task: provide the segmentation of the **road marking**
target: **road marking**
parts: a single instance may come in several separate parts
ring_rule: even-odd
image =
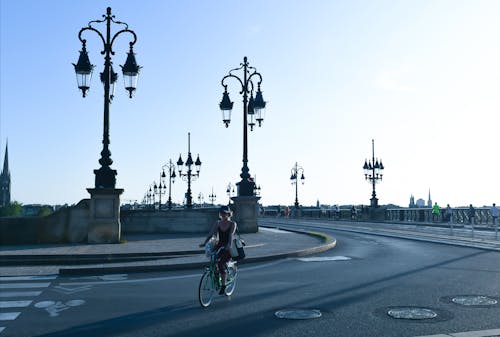
[[[42,275],[40,276],[8,276],[0,277],[0,281],[25,281],[44,280],[53,280],[57,278],[57,275]]]
[[[52,288],[52,290],[53,290],[60,293],[67,294],[65,295],[76,293],[78,292],[90,290],[92,287],[91,285],[75,286],[77,287],[65,286],[59,285]]]
[[[0,327],[0,333],[6,328],[4,327]]]
[[[67,282],[59,283],[59,285],[53,288],[77,286],[107,285],[115,284],[136,283],[156,281],[163,281],[183,279],[196,277],[197,278],[201,277],[204,271],[200,271],[200,273],[183,275],[177,276],[169,276],[153,278],[135,279],[107,281],[81,282]],[[273,266],[277,264],[283,263],[287,260],[283,259],[284,260],[279,260],[270,262],[265,264],[260,264],[256,266],[248,267],[242,267],[238,266],[238,271],[249,271],[268,267]]]
[[[13,320],[14,320],[22,313],[20,312],[7,312],[5,313],[0,313],[0,321]]]
[[[45,288],[50,286],[50,282],[39,282],[37,283],[6,283],[0,284],[0,289],[7,289],[26,288]]]
[[[328,256],[324,257],[313,257],[299,258],[295,258],[298,260],[304,262],[316,262],[335,261],[342,261],[351,260],[352,258],[344,256]]]
[[[85,300],[78,299],[76,300],[70,300],[65,303],[64,303],[60,301],[54,302],[56,301],[45,301],[39,302],[34,305],[37,308],[43,309],[47,311],[49,313],[50,317],[57,317],[61,311],[67,310],[67,309],[85,304]]]
[[[23,301],[0,301],[0,309],[11,308],[27,307],[28,306],[32,303],[32,300],[27,300]]]
[[[485,330],[477,331],[472,331],[455,333],[439,334],[435,335],[417,336],[420,337],[482,337],[495,336],[499,336],[500,334],[500,328],[498,329]]]
[[[0,294],[0,298],[13,297],[34,297],[38,296],[43,292],[39,291],[18,291],[16,292],[1,292]]]

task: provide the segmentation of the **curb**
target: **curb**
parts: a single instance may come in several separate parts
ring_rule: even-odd
[[[84,275],[93,274],[97,272],[108,273],[121,273],[142,272],[165,271],[183,270],[192,269],[203,268],[207,266],[207,262],[197,262],[174,264],[167,264],[135,266],[94,267],[82,268],[59,268],[59,275]],[[286,253],[281,253],[272,255],[268,255],[246,258],[243,260],[238,262],[238,264],[246,264],[280,259],[292,257],[296,257],[308,255],[321,252],[332,249],[336,246],[336,239],[323,233],[297,230],[285,230],[288,231],[322,238],[326,243],[310,248],[303,249]],[[280,227],[268,226],[261,226],[261,227],[272,228],[278,228]],[[188,255],[186,254],[178,254],[181,255]]]

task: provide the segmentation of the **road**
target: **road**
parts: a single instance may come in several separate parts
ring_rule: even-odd
[[[292,258],[263,263],[241,265],[237,288],[231,299],[221,296],[207,309],[200,308],[197,299],[197,289],[202,270],[148,273],[81,276],[30,277],[17,279],[0,278],[0,308],[9,306],[9,312],[16,311],[17,315],[1,325],[5,327],[0,336],[207,336],[378,336],[391,337],[418,336],[500,328],[500,252],[340,231],[323,228],[319,230],[335,237],[338,245],[333,250],[302,258]],[[278,318],[276,313],[289,311],[293,314],[314,314],[321,313],[321,317],[298,320]],[[389,312],[395,316],[403,314],[428,315],[426,319],[405,319],[390,317]],[[314,223],[298,227],[315,230]],[[18,302],[14,311],[12,302]]]

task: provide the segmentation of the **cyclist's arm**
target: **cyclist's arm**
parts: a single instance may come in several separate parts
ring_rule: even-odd
[[[215,222],[210,231],[204,242],[201,245],[200,243],[200,247],[205,246],[206,244],[215,233],[216,233],[218,225],[218,222]]]

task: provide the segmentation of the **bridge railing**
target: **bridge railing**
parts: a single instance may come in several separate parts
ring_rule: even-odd
[[[448,222],[447,214],[445,208],[442,208],[437,216],[433,216],[432,212],[432,208],[401,208],[399,209],[387,209],[385,212],[385,216],[386,220],[391,221],[416,222]],[[452,223],[461,224],[469,224],[472,220],[469,214],[469,207],[465,207],[461,208],[451,208],[452,213],[451,218]],[[484,225],[488,225],[493,224],[493,220],[489,207],[475,208],[475,217],[474,215],[475,224]]]
[[[385,210],[381,216],[376,219],[395,222],[406,222],[437,223],[448,222],[447,216],[445,208],[440,209],[439,215],[433,217],[432,208],[394,208]],[[349,208],[341,208],[339,213],[332,209],[312,208],[302,208],[297,211],[293,208],[290,209],[290,217],[317,218],[336,220],[347,220],[366,221],[373,220],[370,214],[370,208],[363,206],[355,206],[356,211],[354,215]],[[475,209],[475,224],[480,225],[493,225],[493,220],[489,207],[479,207]],[[469,207],[459,207],[457,208],[452,208],[452,223],[457,224],[470,224]],[[285,217],[285,212],[282,208],[280,212],[275,208],[265,208],[261,216],[276,217]]]

